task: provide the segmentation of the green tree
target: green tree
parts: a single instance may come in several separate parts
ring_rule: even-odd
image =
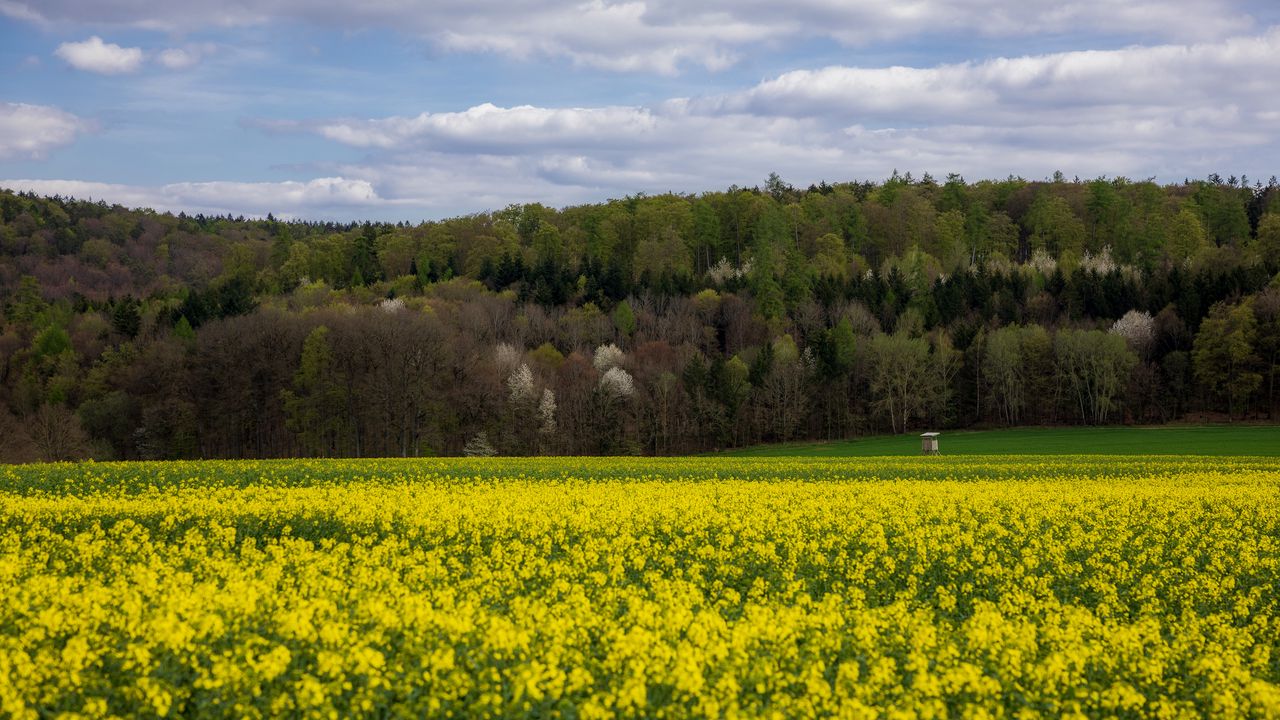
[[[1262,215],[1258,224],[1254,248],[1260,257],[1273,268],[1280,265],[1280,213],[1269,212]]]
[[[1277,383],[1280,379],[1280,282],[1275,284],[1256,296],[1253,305],[1257,326],[1256,341],[1253,345],[1261,359],[1261,369],[1265,374],[1266,392],[1268,417],[1274,419],[1276,410],[1277,392]]]
[[[808,296],[811,286],[808,267],[796,246],[786,212],[774,202],[766,199],[754,227],[753,250],[748,284],[760,313],[767,319],[779,318],[787,307],[793,307]]]
[[[194,330],[185,315],[179,317],[178,321],[174,324],[173,332],[174,336],[184,341],[190,342],[194,340],[196,336]]]
[[[281,290],[286,291],[294,289],[305,279],[317,279],[311,277],[311,254],[306,243],[297,242],[292,244],[289,248],[287,257],[281,265],[278,274]]]
[[[1043,189],[1038,195],[1023,219],[1023,225],[1029,234],[1028,241],[1030,251],[1043,249],[1056,257],[1068,252],[1078,257],[1084,248],[1086,235],[1084,224],[1075,215],[1066,200]]]
[[[828,332],[828,343],[830,350],[829,366],[832,374],[843,375],[849,373],[852,369],[856,360],[857,348],[857,340],[852,323],[848,316],[844,316]]]
[[[959,210],[953,209],[942,213],[937,216],[933,233],[933,240],[928,252],[938,258],[946,271],[950,272],[967,262],[970,255],[966,246],[965,215]]]
[[[308,453],[331,457],[339,452],[347,403],[346,386],[335,358],[328,327],[321,325],[313,329],[304,341],[299,367],[293,379],[293,388],[282,391],[282,398],[287,418],[287,427],[296,434]]]
[[[271,266],[276,269],[280,269],[289,258],[294,239],[291,231],[288,225],[281,225],[278,231],[272,241],[270,260]]]
[[[123,299],[119,300],[113,305],[111,313],[111,323],[114,330],[130,340],[138,335],[141,325],[140,301],[130,295],[126,295]]]
[[[692,207],[686,198],[671,194],[666,194],[656,197],[646,198],[637,205],[635,216],[636,242],[635,253],[635,273],[638,278],[647,270],[654,277],[664,274],[690,275],[693,268],[691,247],[689,242],[694,222]]]
[[[612,314],[612,319],[615,327],[622,337],[630,337],[636,331],[636,319],[633,311],[629,303],[624,299],[618,303]]]
[[[820,277],[832,277],[846,280],[849,272],[849,262],[844,241],[837,235],[833,233],[827,233],[817,238],[814,245],[815,252],[811,262],[815,274]]]
[[[1167,234],[1166,251],[1170,258],[1177,262],[1184,262],[1195,257],[1208,247],[1207,235],[1198,215],[1190,207],[1184,207],[1171,219]]]
[[[378,259],[378,228],[372,224],[366,224],[363,230],[356,237],[354,241],[350,263],[352,268],[351,281],[352,286],[362,286],[382,279],[380,265]]]
[[[12,298],[6,305],[6,316],[8,321],[20,325],[29,326],[34,324],[39,316],[48,308],[48,304],[44,301],[39,282],[34,276],[24,275],[20,280],[17,290]]]
[[[772,371],[774,364],[773,343],[764,343],[756,353],[749,367],[748,382],[755,387],[761,386]]]
[[[939,212],[944,213],[952,211],[957,211],[963,214],[969,205],[969,189],[962,176],[951,172],[947,177],[937,204]]]
[[[1087,238],[1086,249],[1095,253],[1108,246],[1114,249],[1122,245],[1122,240],[1129,235],[1128,222],[1131,209],[1130,203],[1117,191],[1117,183],[1100,178],[1088,183],[1085,205],[1087,226]]]
[[[1199,212],[1210,240],[1219,246],[1226,245],[1242,246],[1249,238],[1250,227],[1244,200],[1244,190],[1220,184],[1203,182],[1198,184],[1193,200]]]
[[[1254,349],[1257,331],[1257,323],[1250,300],[1236,305],[1220,302],[1213,306],[1208,317],[1202,323],[1193,343],[1192,356],[1196,381],[1213,394],[1226,399],[1229,420],[1246,407],[1249,396],[1261,385],[1262,375],[1256,370],[1259,362]]]
[[[720,248],[721,234],[719,218],[711,204],[704,198],[693,203],[692,212],[692,235],[690,239],[690,249],[695,261],[694,266],[698,274],[704,273],[717,262],[722,252]]]
[[[1130,217],[1130,232],[1124,234],[1115,245],[1117,259],[1123,262],[1139,261],[1149,266],[1162,252],[1167,242],[1168,225],[1165,192],[1153,182],[1145,181],[1130,186],[1132,211]]]
[[[1019,229],[1009,215],[1002,211],[989,212],[975,204],[966,215],[965,229],[968,242],[971,262],[986,259],[998,254],[1007,258],[1012,257],[1018,248],[1019,238]]]
[[[799,250],[792,246],[786,251],[782,283],[783,294],[788,308],[796,308],[811,297],[813,280],[812,273],[808,264]]]

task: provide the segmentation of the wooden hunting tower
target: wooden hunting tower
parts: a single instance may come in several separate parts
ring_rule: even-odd
[[[939,443],[938,438],[941,433],[935,432],[926,432],[921,434],[922,444],[922,454],[927,455],[935,455],[939,454]]]

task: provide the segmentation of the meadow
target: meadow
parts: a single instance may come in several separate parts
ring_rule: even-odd
[[[1037,717],[1276,718],[1280,709],[1280,459],[1262,457],[1062,456],[833,459],[773,458],[411,460],[129,463],[0,466],[0,687],[0,717],[655,717],[1032,718]]]
[[[990,430],[965,430],[945,432],[941,436],[942,450],[945,455],[1005,455],[1009,454],[1066,455],[1090,454],[1135,455],[1280,456],[1280,425],[1229,425],[1178,426],[1025,427]],[[761,445],[725,452],[724,455],[750,457],[858,457],[919,455],[920,440],[915,434],[870,436],[849,440]]]

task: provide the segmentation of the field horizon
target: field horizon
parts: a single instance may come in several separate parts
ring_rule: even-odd
[[[1225,425],[1070,427],[1039,426],[977,430],[940,431],[940,454],[947,455],[1023,456],[1028,455],[1131,455],[1280,456],[1280,425],[1237,424]],[[711,457],[858,457],[920,455],[919,432],[896,435],[875,435],[845,440],[768,444],[704,454]]]

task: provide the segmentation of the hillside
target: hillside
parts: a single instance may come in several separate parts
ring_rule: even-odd
[[[968,182],[896,175],[886,181],[791,187],[773,175],[763,187],[684,195],[641,196],[557,210],[534,204],[420,224],[336,224],[168,214],[0,191],[0,459],[423,455],[473,453],[660,454],[970,426],[1160,424],[1206,411],[1224,419],[1275,417],[1280,347],[1280,185],[1217,177],[1171,185],[1122,179]]]

